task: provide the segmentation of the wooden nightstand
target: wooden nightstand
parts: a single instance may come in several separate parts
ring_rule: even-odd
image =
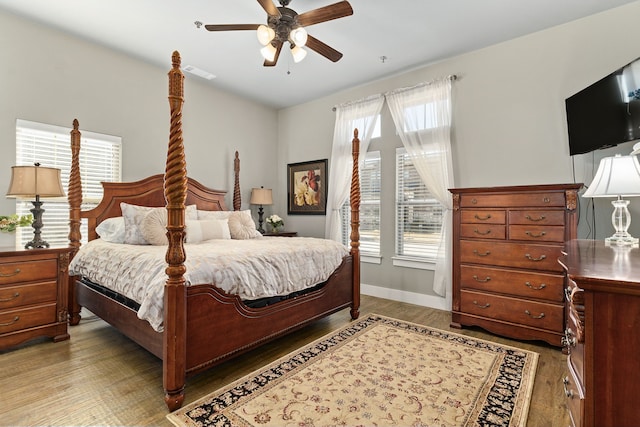
[[[263,234],[264,236],[277,237],[295,237],[297,236],[297,232],[291,232],[283,231],[281,232],[275,233],[271,232],[267,232]]]
[[[68,267],[71,248],[16,250],[12,248],[0,248],[0,349],[4,349],[37,337],[51,337],[54,342],[69,339],[67,327],[68,305]]]

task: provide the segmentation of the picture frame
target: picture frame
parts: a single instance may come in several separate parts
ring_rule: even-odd
[[[296,163],[287,164],[288,203],[288,215],[326,215],[327,185],[328,180],[327,169],[327,159],[318,160]]]

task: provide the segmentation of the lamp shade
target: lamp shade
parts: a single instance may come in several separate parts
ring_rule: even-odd
[[[257,188],[253,188],[251,195],[250,204],[259,205],[273,205],[272,193],[272,189]]]
[[[640,196],[640,165],[636,156],[625,156],[617,155],[613,157],[606,157],[601,160],[597,171],[594,178],[583,197],[597,197]]]
[[[54,168],[37,166],[12,166],[12,175],[7,196],[12,197],[32,197],[36,196],[45,197],[60,197],[65,195],[64,191],[62,187],[60,175],[61,173],[60,169]]]

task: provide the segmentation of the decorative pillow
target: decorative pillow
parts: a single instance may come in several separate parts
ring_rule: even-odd
[[[215,211],[197,210],[197,220],[211,220],[228,219],[234,211]]]
[[[142,223],[148,213],[154,210],[164,211],[166,216],[166,207],[149,207],[127,204],[129,203],[121,202],[120,206],[124,217],[125,229],[124,243],[129,244],[150,244],[144,237],[141,230]],[[196,205],[190,205],[186,207],[185,212],[186,219],[197,219],[197,210]]]
[[[185,242],[191,244],[214,239],[231,239],[230,232],[227,219],[222,219],[218,220],[186,220],[186,238]]]
[[[257,231],[255,223],[252,218],[250,210],[246,210],[242,211],[232,211],[228,220],[230,233],[232,239],[249,239],[262,237],[261,233]]]
[[[114,218],[109,218],[101,222],[96,228],[96,233],[104,240],[108,242],[117,243],[124,243],[125,229],[125,223],[123,217],[112,217]]]
[[[151,245],[168,245],[168,240],[166,236],[167,213],[166,209],[153,209],[145,214],[140,227],[140,232],[143,239]]]

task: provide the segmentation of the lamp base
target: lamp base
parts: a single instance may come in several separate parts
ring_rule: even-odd
[[[36,195],[36,200],[31,203],[35,206],[30,211],[32,212],[34,220],[33,221],[32,226],[34,230],[34,238],[29,242],[25,245],[25,249],[35,249],[48,248],[51,246],[47,242],[41,239],[41,229],[43,225],[42,220],[42,216],[45,210],[41,208],[42,204],[39,198],[39,195]]]
[[[616,231],[612,236],[605,239],[605,244],[610,245],[623,246],[638,245],[639,239],[632,236],[627,231],[631,223],[631,215],[628,209],[629,201],[622,199],[619,195],[618,199],[611,202],[614,208],[612,215],[612,225]]]
[[[639,239],[633,237],[627,233],[624,235],[619,235],[616,232],[614,235],[605,239],[605,244],[609,246],[638,246],[639,243]]]

